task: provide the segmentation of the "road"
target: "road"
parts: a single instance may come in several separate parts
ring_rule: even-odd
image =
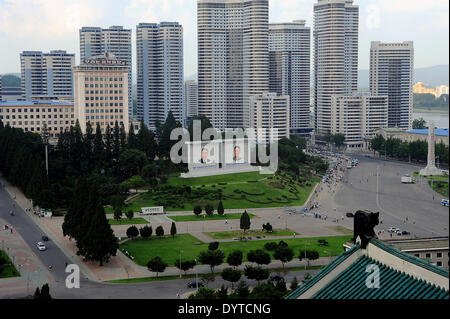
[[[402,163],[355,156],[359,159],[360,165],[346,172],[343,183],[333,200],[324,205],[333,206],[342,212],[355,212],[359,210],[369,210],[381,213],[382,225],[378,226],[379,229],[386,229],[391,226],[406,230],[419,237],[449,236],[449,212],[447,208],[440,205],[442,196],[436,193],[430,188],[425,179],[419,177],[417,184],[404,184],[400,183],[401,176],[407,174],[411,175],[423,167]]]

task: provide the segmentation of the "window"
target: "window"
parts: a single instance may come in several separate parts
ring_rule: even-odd
[[[437,264],[437,266],[442,267],[442,263],[443,262],[439,261],[435,264]]]
[[[431,258],[431,253],[426,253],[426,258]]]
[[[437,257],[436,255],[437,258],[442,258],[442,253],[437,253]]]

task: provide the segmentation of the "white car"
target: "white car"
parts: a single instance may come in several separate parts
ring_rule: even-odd
[[[388,232],[394,233],[398,233],[396,232],[400,231],[400,229],[396,227],[390,227],[388,230]]]
[[[45,251],[46,249],[46,245],[45,247],[44,243],[40,242],[37,243],[37,248],[41,251]]]

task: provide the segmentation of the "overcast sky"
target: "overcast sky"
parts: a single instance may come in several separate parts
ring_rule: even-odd
[[[186,78],[197,73],[197,45],[196,0],[0,0],[0,73],[20,72],[19,53],[25,50],[36,50],[47,51],[61,49],[76,54],[76,61],[79,62],[79,35],[78,31],[81,26],[94,26],[107,27],[113,25],[122,25],[133,30],[133,59],[135,59],[135,26],[141,22],[178,21],[184,26],[185,74]],[[370,41],[398,42],[412,39],[415,44],[415,67],[424,67],[449,63],[449,0],[354,0],[360,7],[360,39],[359,52],[360,69],[368,69]],[[285,22],[298,19],[305,19],[308,26],[312,26],[313,5],[317,0],[269,0],[270,10],[270,22]]]

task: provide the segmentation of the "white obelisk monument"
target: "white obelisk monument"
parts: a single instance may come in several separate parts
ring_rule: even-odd
[[[420,171],[420,175],[423,176],[428,176],[443,175],[442,171],[437,168],[435,164],[435,126],[434,121],[430,121],[429,125],[428,134],[428,159],[426,168]]]

